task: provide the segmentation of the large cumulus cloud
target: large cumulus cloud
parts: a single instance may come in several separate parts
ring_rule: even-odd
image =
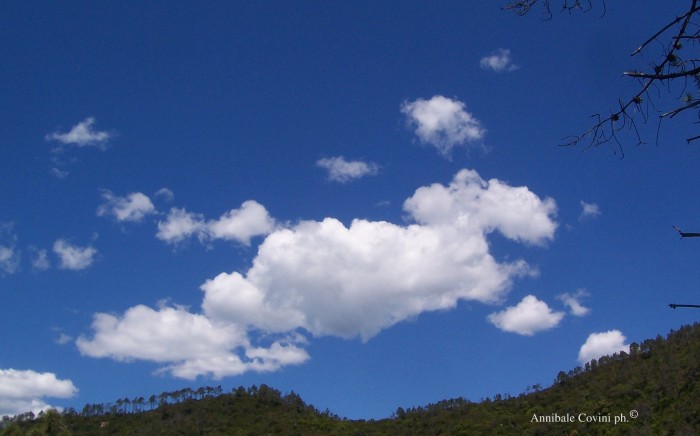
[[[498,261],[489,251],[487,236],[496,230],[513,241],[541,246],[554,237],[556,206],[554,200],[541,198],[525,187],[514,187],[495,179],[485,181],[473,170],[461,170],[448,185],[436,184],[419,188],[403,205],[409,222],[404,224],[356,219],[347,225],[331,217],[318,221],[304,221],[273,229],[261,243],[250,268],[244,272],[222,272],[200,286],[204,294],[201,313],[192,314],[181,308],[132,308],[121,318],[103,314],[96,314],[93,338],[82,337],[77,344],[83,353],[97,357],[151,360],[165,365],[162,369],[188,378],[207,373],[220,376],[255,368],[247,363],[254,362],[262,368],[273,368],[304,361],[308,357],[304,351],[304,334],[368,340],[386,328],[427,311],[452,308],[461,300],[495,303],[503,301],[515,278],[529,274],[532,270],[524,260]],[[204,334],[199,345],[207,350],[173,356],[156,344],[172,342],[174,338],[163,325],[174,317],[195,327],[197,331],[221,332],[215,335]],[[250,336],[282,338],[255,344]],[[214,369],[227,362],[241,371]],[[133,334],[124,336],[127,331],[148,331],[149,335]],[[141,347],[148,347],[150,354],[144,355]],[[213,356],[207,361],[196,356]],[[139,327],[143,322],[149,327],[145,330]]]

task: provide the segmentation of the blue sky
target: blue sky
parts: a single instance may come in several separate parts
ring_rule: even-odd
[[[651,1],[637,2],[633,21],[627,9],[613,3],[585,14],[558,14],[544,22],[539,9],[522,18],[499,9],[499,2],[293,2],[119,2],[6,2],[0,5],[0,175],[0,416],[50,406],[73,407],[205,385],[233,387],[265,383],[285,392],[293,390],[317,407],[351,418],[382,418],[396,410],[460,396],[476,401],[499,393],[517,395],[533,384],[549,385],[559,372],[697,320],[696,311],[667,308],[668,303],[698,303],[697,240],[680,240],[671,225],[698,231],[698,152],[684,138],[695,135],[691,115],[663,125],[657,144],[655,122],[639,126],[647,143],[638,147],[628,134],[624,160],[615,146],[588,150],[557,147],[563,137],[585,131],[591,114],[614,108],[617,98],[632,95],[635,84],[620,73],[647,65],[654,57],[630,58],[633,49],[680,11]],[[660,90],[659,101],[673,103],[678,95]]]

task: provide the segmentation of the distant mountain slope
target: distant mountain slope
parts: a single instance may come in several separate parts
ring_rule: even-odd
[[[25,434],[120,435],[187,434],[255,435],[268,434],[351,434],[355,435],[402,434],[645,434],[700,435],[700,323],[669,332],[667,338],[659,337],[630,345],[630,352],[601,358],[568,372],[559,372],[551,387],[542,390],[536,385],[531,392],[505,398],[500,396],[477,403],[461,399],[446,400],[420,408],[406,410],[399,408],[391,418],[376,421],[346,420],[308,405],[295,393],[284,394],[267,386],[240,388],[224,395],[219,388],[186,389],[149,398],[124,399],[108,405],[86,405],[81,412],[67,410],[62,413],[50,412],[34,419],[29,414],[4,421],[0,435]]]

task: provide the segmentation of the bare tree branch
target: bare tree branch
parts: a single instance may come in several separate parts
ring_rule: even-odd
[[[690,304],[678,304],[672,303],[668,305],[670,308],[675,309],[679,307],[684,308],[700,308],[700,305]]]
[[[681,21],[688,18],[698,11],[693,8],[685,14],[678,17],[659,30],[646,41],[635,50],[630,56],[634,56],[641,52],[648,44],[655,40],[670,28]]]
[[[639,87],[636,93],[629,98],[618,102],[618,108],[613,110],[606,116],[599,113],[594,115],[595,124],[581,134],[564,138],[562,146],[581,146],[586,149],[609,143],[614,144],[622,153],[622,143],[617,135],[627,131],[632,132],[638,146],[644,143],[637,124],[638,119],[645,124],[649,121],[649,110],[656,112],[659,120],[657,131],[657,142],[662,120],[671,118],[690,109],[700,110],[700,61],[697,57],[684,59],[683,54],[689,51],[683,45],[688,44],[697,51],[697,44],[700,39],[700,0],[688,0],[689,6],[685,12],[679,15],[655,32],[630,54],[635,56],[649,50],[651,42],[658,42],[661,47],[660,54],[653,56],[658,60],[649,64],[649,71],[626,71],[622,75],[639,80]],[[660,102],[660,91],[663,86],[669,92],[676,88],[671,85],[682,79],[681,83],[684,94],[679,105],[665,110],[658,109],[655,100]],[[503,9],[514,11],[519,15],[526,15],[539,0],[518,0],[505,5]],[[562,10],[571,13],[576,10],[586,12],[593,8],[590,0],[562,0]],[[552,18],[550,0],[543,0],[541,4],[548,19]],[[695,86],[692,92],[687,92],[688,81],[694,82]],[[700,134],[686,139],[689,143],[700,139]],[[605,16],[605,0],[600,0],[603,6]]]
[[[694,76],[700,73],[700,67],[697,67],[690,70],[685,70],[677,71],[672,73],[664,74],[653,74],[641,72],[633,71],[624,72],[623,75],[636,78],[640,78],[656,80],[666,80],[679,78],[683,77]]]
[[[502,9],[512,11],[521,16],[526,15],[539,0],[521,0],[509,3],[503,6]],[[586,12],[592,9],[593,7],[591,0],[562,0],[562,6],[561,11],[571,13],[576,10],[580,10]],[[546,20],[550,20],[553,16],[551,11],[550,0],[543,0],[542,3],[545,11],[544,14]],[[606,8],[605,1],[601,0],[603,7],[603,12],[601,16],[605,16]]]

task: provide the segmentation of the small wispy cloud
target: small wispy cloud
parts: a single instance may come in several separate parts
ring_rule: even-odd
[[[596,218],[596,217],[600,216],[601,212],[598,204],[594,203],[589,203],[582,201],[580,201],[581,208],[581,212],[579,216],[579,221]]]
[[[54,242],[53,249],[54,253],[59,257],[60,263],[59,267],[62,269],[73,270],[80,270],[88,268],[93,263],[97,250],[91,246],[83,247],[72,245],[61,238]]]
[[[58,130],[45,135],[45,141],[50,142],[59,143],[51,149],[51,162],[53,166],[50,171],[53,176],[59,179],[65,179],[70,173],[66,168],[70,163],[78,160],[74,157],[66,156],[67,149],[75,147],[79,148],[92,147],[103,151],[107,149],[110,141],[114,137],[114,132],[102,131],[95,129],[95,117],[88,117],[74,126],[67,132],[62,132]]]
[[[204,216],[200,214],[189,212],[182,208],[176,208],[174,207],[170,209],[165,221],[158,222],[158,231],[156,235],[157,238],[170,244],[176,244],[188,238],[193,235],[197,235],[201,242],[206,238],[204,220]]]
[[[357,160],[353,161],[348,161],[342,156],[325,158],[316,161],[316,165],[328,171],[328,179],[335,182],[344,183],[367,176],[376,175],[380,166],[372,162],[369,163]]]
[[[481,68],[486,70],[489,69],[499,73],[502,72],[509,72],[517,70],[520,66],[513,64],[511,57],[511,53],[509,49],[499,48],[490,55],[482,58],[480,61]]]
[[[575,316],[583,316],[587,315],[591,310],[580,303],[580,300],[585,297],[589,296],[589,293],[583,289],[579,289],[575,294],[564,293],[557,296],[558,299],[564,303],[569,309],[571,314]]]
[[[46,141],[56,141],[65,145],[74,145],[80,147],[93,146],[101,149],[105,148],[112,134],[106,131],[99,131],[94,128],[95,120],[93,117],[89,117],[72,127],[70,131],[63,133],[56,131],[45,136]]]
[[[16,247],[17,237],[13,230],[14,224],[10,222],[0,222],[0,275],[5,274],[13,274],[19,270],[20,258],[20,253]]]
[[[54,163],[58,164],[57,165],[57,166],[52,168],[50,171],[52,175],[60,179],[63,179],[67,177],[70,173],[67,171],[59,168],[62,164],[61,162],[55,161]]]
[[[105,202],[97,208],[97,216],[113,216],[117,221],[138,222],[142,221],[145,216],[152,214],[156,212],[155,208],[149,197],[139,192],[131,193],[124,197],[117,196],[108,190],[103,190],[102,195]]]
[[[34,255],[31,261],[33,269],[37,271],[44,271],[50,268],[51,264],[48,258],[47,249],[37,249],[36,247],[30,246],[28,249],[30,253]]]
[[[167,202],[173,201],[174,197],[174,195],[173,191],[165,187],[160,189],[153,195],[157,198],[159,198]]]
[[[73,342],[74,338],[71,336],[64,333],[60,333],[58,337],[55,340],[56,343],[60,345],[64,345]]]
[[[15,247],[11,247],[0,245],[0,269],[3,273],[12,274],[16,272],[19,267],[19,254],[15,251]]]

